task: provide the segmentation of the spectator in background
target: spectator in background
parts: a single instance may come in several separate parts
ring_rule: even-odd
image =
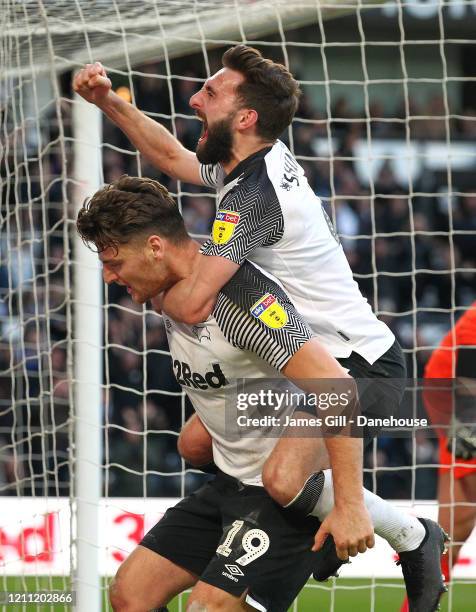
[[[186,228],[189,233],[195,238],[197,238],[202,241],[207,238],[210,232],[212,223],[211,224],[215,211],[215,206],[214,201],[211,197],[197,196],[192,198],[189,204],[185,209],[183,215]]]
[[[134,88],[137,107],[146,113],[161,114],[170,117],[171,111],[170,98],[171,98],[168,81],[165,75],[165,66],[153,63],[137,67],[137,72],[141,73],[140,76],[135,76],[134,83]]]
[[[455,235],[453,239],[457,246],[463,260],[466,260],[470,266],[474,269],[476,268],[476,195],[465,195],[460,198],[458,214],[454,220],[454,225]]]
[[[476,137],[476,108],[467,108],[462,111],[458,126],[458,130],[462,138],[470,140],[474,140]]]

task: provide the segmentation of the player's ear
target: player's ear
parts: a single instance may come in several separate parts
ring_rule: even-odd
[[[256,110],[252,109],[245,109],[247,108],[239,110],[241,111],[238,114],[238,127],[237,125],[238,130],[244,130],[248,129],[256,124],[258,120],[258,114]]]
[[[148,250],[151,256],[155,260],[159,260],[163,258],[164,250],[164,242],[163,238],[157,235],[150,235],[147,240],[147,244]]]

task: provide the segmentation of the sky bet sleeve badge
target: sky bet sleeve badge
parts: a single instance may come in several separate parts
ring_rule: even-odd
[[[227,244],[232,237],[240,218],[240,216],[237,212],[222,210],[218,210],[213,224],[212,233],[213,242],[218,245]]]
[[[278,329],[284,327],[288,320],[287,313],[277,300],[276,297],[271,294],[267,293],[251,307],[250,312],[254,317],[259,319],[267,326],[273,329]]]

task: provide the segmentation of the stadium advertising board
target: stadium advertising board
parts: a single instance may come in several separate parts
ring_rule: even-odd
[[[57,576],[70,575],[71,541],[70,532],[75,530],[74,524],[70,524],[70,501],[66,498],[3,498],[0,525],[0,561],[5,575],[19,576],[26,575]],[[141,498],[112,498],[103,500],[100,507],[99,548],[101,556],[100,567],[102,575],[113,575],[121,563],[142,538],[143,533],[150,529],[163,515],[166,509],[179,500],[172,498],[158,498],[145,500]],[[375,548],[353,560],[352,564],[343,567],[341,575],[349,578],[366,577],[401,578],[401,571],[395,564],[395,554],[385,541],[378,537]],[[476,529],[462,549],[459,562],[454,571],[454,578],[476,578]],[[395,504],[417,515],[436,518],[437,507],[434,502],[421,503],[413,506],[408,502],[399,502]]]

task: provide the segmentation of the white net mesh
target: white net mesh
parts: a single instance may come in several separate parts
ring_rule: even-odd
[[[114,89],[171,130],[189,148],[194,149],[199,129],[187,100],[219,66],[222,50],[237,41],[253,44],[267,56],[286,63],[299,80],[304,94],[296,119],[285,138],[332,215],[358,283],[380,317],[389,324],[405,348],[411,375],[420,376],[430,353],[463,310],[476,298],[476,187],[475,183],[476,83],[474,60],[475,2],[379,4],[307,1],[71,1],[17,2],[4,0],[0,14],[1,223],[0,298],[0,492],[5,510],[0,527],[1,590],[66,589],[76,563],[70,540],[75,535],[74,428],[82,409],[73,402],[74,303],[85,298],[73,294],[71,271],[75,209],[72,145],[82,139],[81,132],[72,134],[71,72],[90,61],[101,60],[112,80]],[[101,571],[109,575],[166,506],[199,485],[204,476],[186,468],[176,452],[176,437],[190,409],[173,376],[162,319],[149,310],[135,307],[119,286],[104,289],[104,377],[101,463],[103,486],[100,520]],[[385,497],[410,500],[411,506],[436,497],[436,443],[416,439],[380,441],[367,456],[366,483]],[[295,610],[395,609],[404,595],[401,583],[391,582],[393,558],[381,549],[358,561],[345,579],[326,586],[308,585],[295,605]],[[102,141],[104,182],[112,181],[125,173],[159,178],[176,196],[191,234],[201,240],[208,234],[214,213],[214,193],[168,179],[140,157],[117,128],[105,120]],[[452,610],[464,610],[476,587],[456,582],[447,599]],[[456,576],[476,577],[475,545],[462,550]]]

